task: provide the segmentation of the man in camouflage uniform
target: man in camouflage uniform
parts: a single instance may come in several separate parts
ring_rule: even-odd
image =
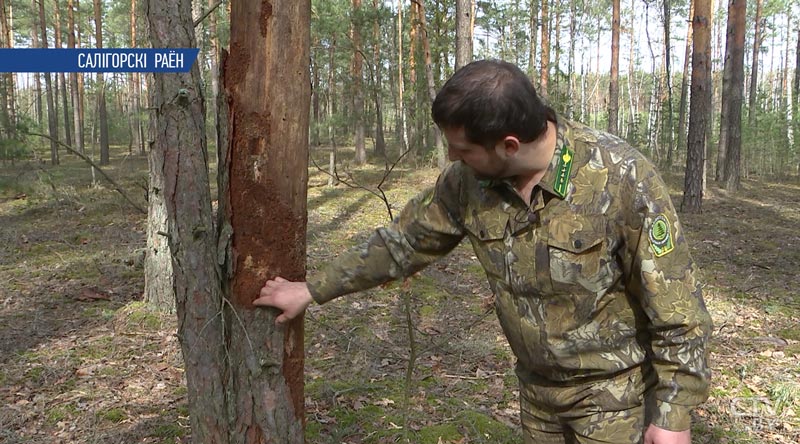
[[[255,304],[281,308],[279,323],[298,315],[313,301],[320,303],[412,274],[451,251],[464,237],[468,237],[491,285],[499,321],[518,360],[516,370],[520,381],[521,415],[526,443],[604,443],[689,444],[690,410],[706,399],[709,376],[704,348],[712,328],[686,241],[666,186],[649,161],[619,138],[561,118],[539,100],[528,78],[516,66],[500,61],[477,61],[458,71],[443,87],[433,104],[433,119],[446,135],[452,164],[441,174],[435,186],[411,200],[390,227],[377,229],[366,243],[332,261],[302,284],[278,278],[267,282]]]

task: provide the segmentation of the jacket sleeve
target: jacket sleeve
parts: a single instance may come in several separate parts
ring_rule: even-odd
[[[642,160],[631,164],[627,185],[630,207],[626,210],[625,234],[626,250],[623,254],[623,263],[628,274],[627,291],[640,303],[646,319],[650,348],[647,352],[658,379],[655,388],[655,410],[652,414],[652,424],[675,432],[689,429],[691,424],[690,411],[707,399],[710,376],[708,367],[706,346],[712,329],[712,322],[703,300],[701,286],[697,279],[698,270],[691,257],[682,227],[668,193],[668,188],[649,162]]]
[[[339,296],[368,289],[389,281],[411,275],[451,251],[465,235],[460,215],[460,168],[453,164],[441,174],[435,186],[421,193],[408,202],[398,217],[389,226],[376,229],[366,242],[332,260],[308,278],[307,283],[312,296],[317,303],[324,303]]]

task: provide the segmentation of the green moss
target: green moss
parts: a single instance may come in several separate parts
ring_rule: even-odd
[[[127,414],[122,409],[118,408],[113,408],[103,412],[98,413],[97,416],[100,419],[115,423],[121,422],[127,419]]]
[[[155,426],[150,436],[154,437],[163,438],[178,438],[183,436],[186,434],[186,430],[179,426],[174,424],[160,424]]]
[[[45,414],[47,422],[53,425],[59,422],[64,420],[69,419],[78,413],[77,407],[74,404],[68,403],[66,404],[60,405],[52,407],[46,410]]]
[[[150,307],[145,303],[140,301],[136,301],[128,304],[117,312],[117,316],[124,325],[122,326],[129,329],[151,331],[159,330],[162,325],[162,314]]]
[[[423,428],[416,434],[417,438],[416,442],[423,444],[437,444],[443,442],[448,442],[457,441],[463,437],[458,431],[456,424],[452,423],[446,423],[448,424],[436,425]]]
[[[791,340],[800,341],[800,328],[787,328],[782,330],[778,334],[779,336],[785,339]]]

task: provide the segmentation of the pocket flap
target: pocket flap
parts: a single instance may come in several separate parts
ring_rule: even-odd
[[[573,215],[550,220],[548,223],[548,244],[549,246],[577,254],[582,253],[603,242],[606,235],[606,221],[601,215],[595,216]]]

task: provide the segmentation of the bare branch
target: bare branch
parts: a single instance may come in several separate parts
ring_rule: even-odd
[[[47,135],[33,132],[28,132],[25,134],[40,137],[53,141],[66,149],[70,152],[76,155],[82,159],[95,169],[113,186],[116,191],[120,193],[125,200],[131,204],[135,209],[144,214],[147,214],[147,211],[132,200],[120,185],[118,184],[107,174],[89,158],[72,147]]]

